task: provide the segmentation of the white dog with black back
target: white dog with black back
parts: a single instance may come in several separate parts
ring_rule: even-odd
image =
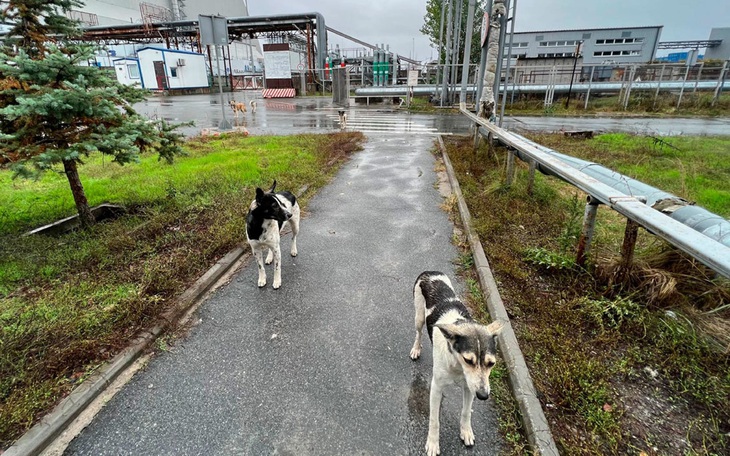
[[[460,420],[460,437],[466,446],[473,446],[475,439],[471,423],[472,406],[474,395],[481,400],[489,399],[490,392],[489,376],[497,359],[496,338],[503,326],[502,321],[495,321],[486,326],[474,321],[469,311],[456,295],[450,280],[444,273],[433,271],[427,271],[420,274],[414,285],[413,293],[414,297],[416,337],[409,356],[416,361],[421,355],[421,336],[424,323],[431,339],[433,350],[433,372],[430,393],[429,429],[426,445],[427,456],[435,456],[440,454],[439,436],[440,426],[439,418],[443,389],[447,386],[455,383],[463,388],[463,402]]]
[[[267,192],[257,187],[255,199],[251,204],[246,219],[246,233],[248,241],[258,265],[258,287],[264,287],[267,281],[264,263],[264,253],[268,251],[265,262],[267,265],[274,261],[274,273],[273,288],[278,289],[281,285],[281,261],[280,234],[287,225],[291,226],[293,237],[290,253],[293,258],[298,254],[296,241],[299,230],[300,214],[300,209],[295,195],[287,191],[275,193],[276,183],[275,179],[272,186]]]

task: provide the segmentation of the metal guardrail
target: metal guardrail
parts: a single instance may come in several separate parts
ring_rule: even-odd
[[[561,179],[580,189],[598,201],[610,207],[630,220],[640,225],[653,234],[663,239],[691,256],[725,277],[730,279],[730,248],[716,241],[648,206],[637,197],[625,194],[572,167],[513,134],[475,115],[462,105],[459,111],[473,122],[488,131],[501,143],[510,148],[518,150],[525,156],[539,164]]]

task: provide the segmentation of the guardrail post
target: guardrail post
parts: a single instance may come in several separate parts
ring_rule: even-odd
[[[534,160],[529,160],[529,174],[527,192],[530,195],[534,194],[533,193],[534,181],[535,177],[536,165],[536,161]]]
[[[507,148],[506,176],[505,185],[509,188],[512,184],[514,177],[514,167],[515,155],[512,148]]]
[[[480,126],[477,122],[474,125],[474,144],[473,148],[475,152],[476,152],[479,146],[481,134],[479,130]]]
[[[600,202],[592,197],[588,195],[585,210],[581,235],[578,242],[576,254],[576,262],[579,266],[583,267],[589,254],[594,232],[597,210]]]
[[[621,249],[621,259],[616,276],[616,283],[622,284],[626,282],[633,259],[636,241],[637,241],[639,224],[628,218],[627,220],[623,242]]]

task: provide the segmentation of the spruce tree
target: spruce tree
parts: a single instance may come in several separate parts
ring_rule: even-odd
[[[182,137],[174,128],[161,121],[152,122],[135,112],[131,105],[145,98],[146,92],[119,84],[114,75],[88,63],[94,56],[95,47],[79,40],[81,33],[78,23],[66,17],[67,11],[83,6],[79,0],[10,0],[5,4],[0,16],[4,23],[12,25],[12,29],[4,36],[0,56],[0,166],[12,168],[16,176],[33,177],[44,171],[62,168],[68,180],[83,227],[89,227],[94,221],[77,169],[91,153],[107,154],[119,165],[138,161],[141,153],[156,150],[161,158],[171,162],[174,156],[182,152],[180,145]]]

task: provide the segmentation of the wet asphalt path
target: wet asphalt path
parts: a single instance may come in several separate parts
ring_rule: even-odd
[[[255,264],[249,262],[228,284],[217,291],[198,311],[200,323],[168,352],[161,353],[102,409],[94,421],[69,445],[66,455],[423,455],[427,431],[428,399],[431,365],[430,341],[425,337],[423,358],[415,363],[408,357],[413,338],[412,284],[419,273],[427,269],[443,270],[454,278],[455,247],[450,242],[454,227],[439,206],[443,199],[434,186],[433,135],[371,135],[363,151],[356,154],[331,183],[312,199],[301,223],[298,258],[289,257],[290,235],[284,238],[282,248],[282,289],[275,291],[269,286],[274,273],[268,266],[268,287],[257,289]],[[466,454],[470,455],[497,454],[502,445],[492,400],[474,403],[473,425],[477,440],[474,449],[466,450],[459,438],[460,388],[448,389],[442,410],[441,455]]]
[[[224,104],[231,100],[247,102],[256,101],[258,110],[235,119],[228,107],[225,111],[227,118],[233,125],[246,128],[251,134],[292,134],[310,132],[323,132],[339,130],[336,107],[332,106],[331,98],[261,99],[260,92],[246,91],[233,94],[224,94]],[[730,135],[730,117],[708,118],[626,118],[592,117],[571,118],[561,117],[507,117],[504,121],[504,128],[526,131],[593,130],[597,133],[610,132],[622,132],[663,136],[678,135]],[[195,121],[195,126],[182,129],[187,135],[199,134],[202,128],[217,127],[221,119],[220,96],[215,94],[171,97],[155,96],[134,106],[141,114],[174,122]],[[370,130],[376,126],[380,129],[388,123],[374,121],[366,118],[379,115],[406,119],[424,127],[444,133],[467,134],[470,125],[466,118],[458,113],[444,114],[410,114],[392,104],[385,104],[366,106],[359,104],[348,111],[352,114],[362,116],[369,124],[350,125],[353,129]],[[391,124],[389,130],[396,132],[409,133],[408,129]]]

